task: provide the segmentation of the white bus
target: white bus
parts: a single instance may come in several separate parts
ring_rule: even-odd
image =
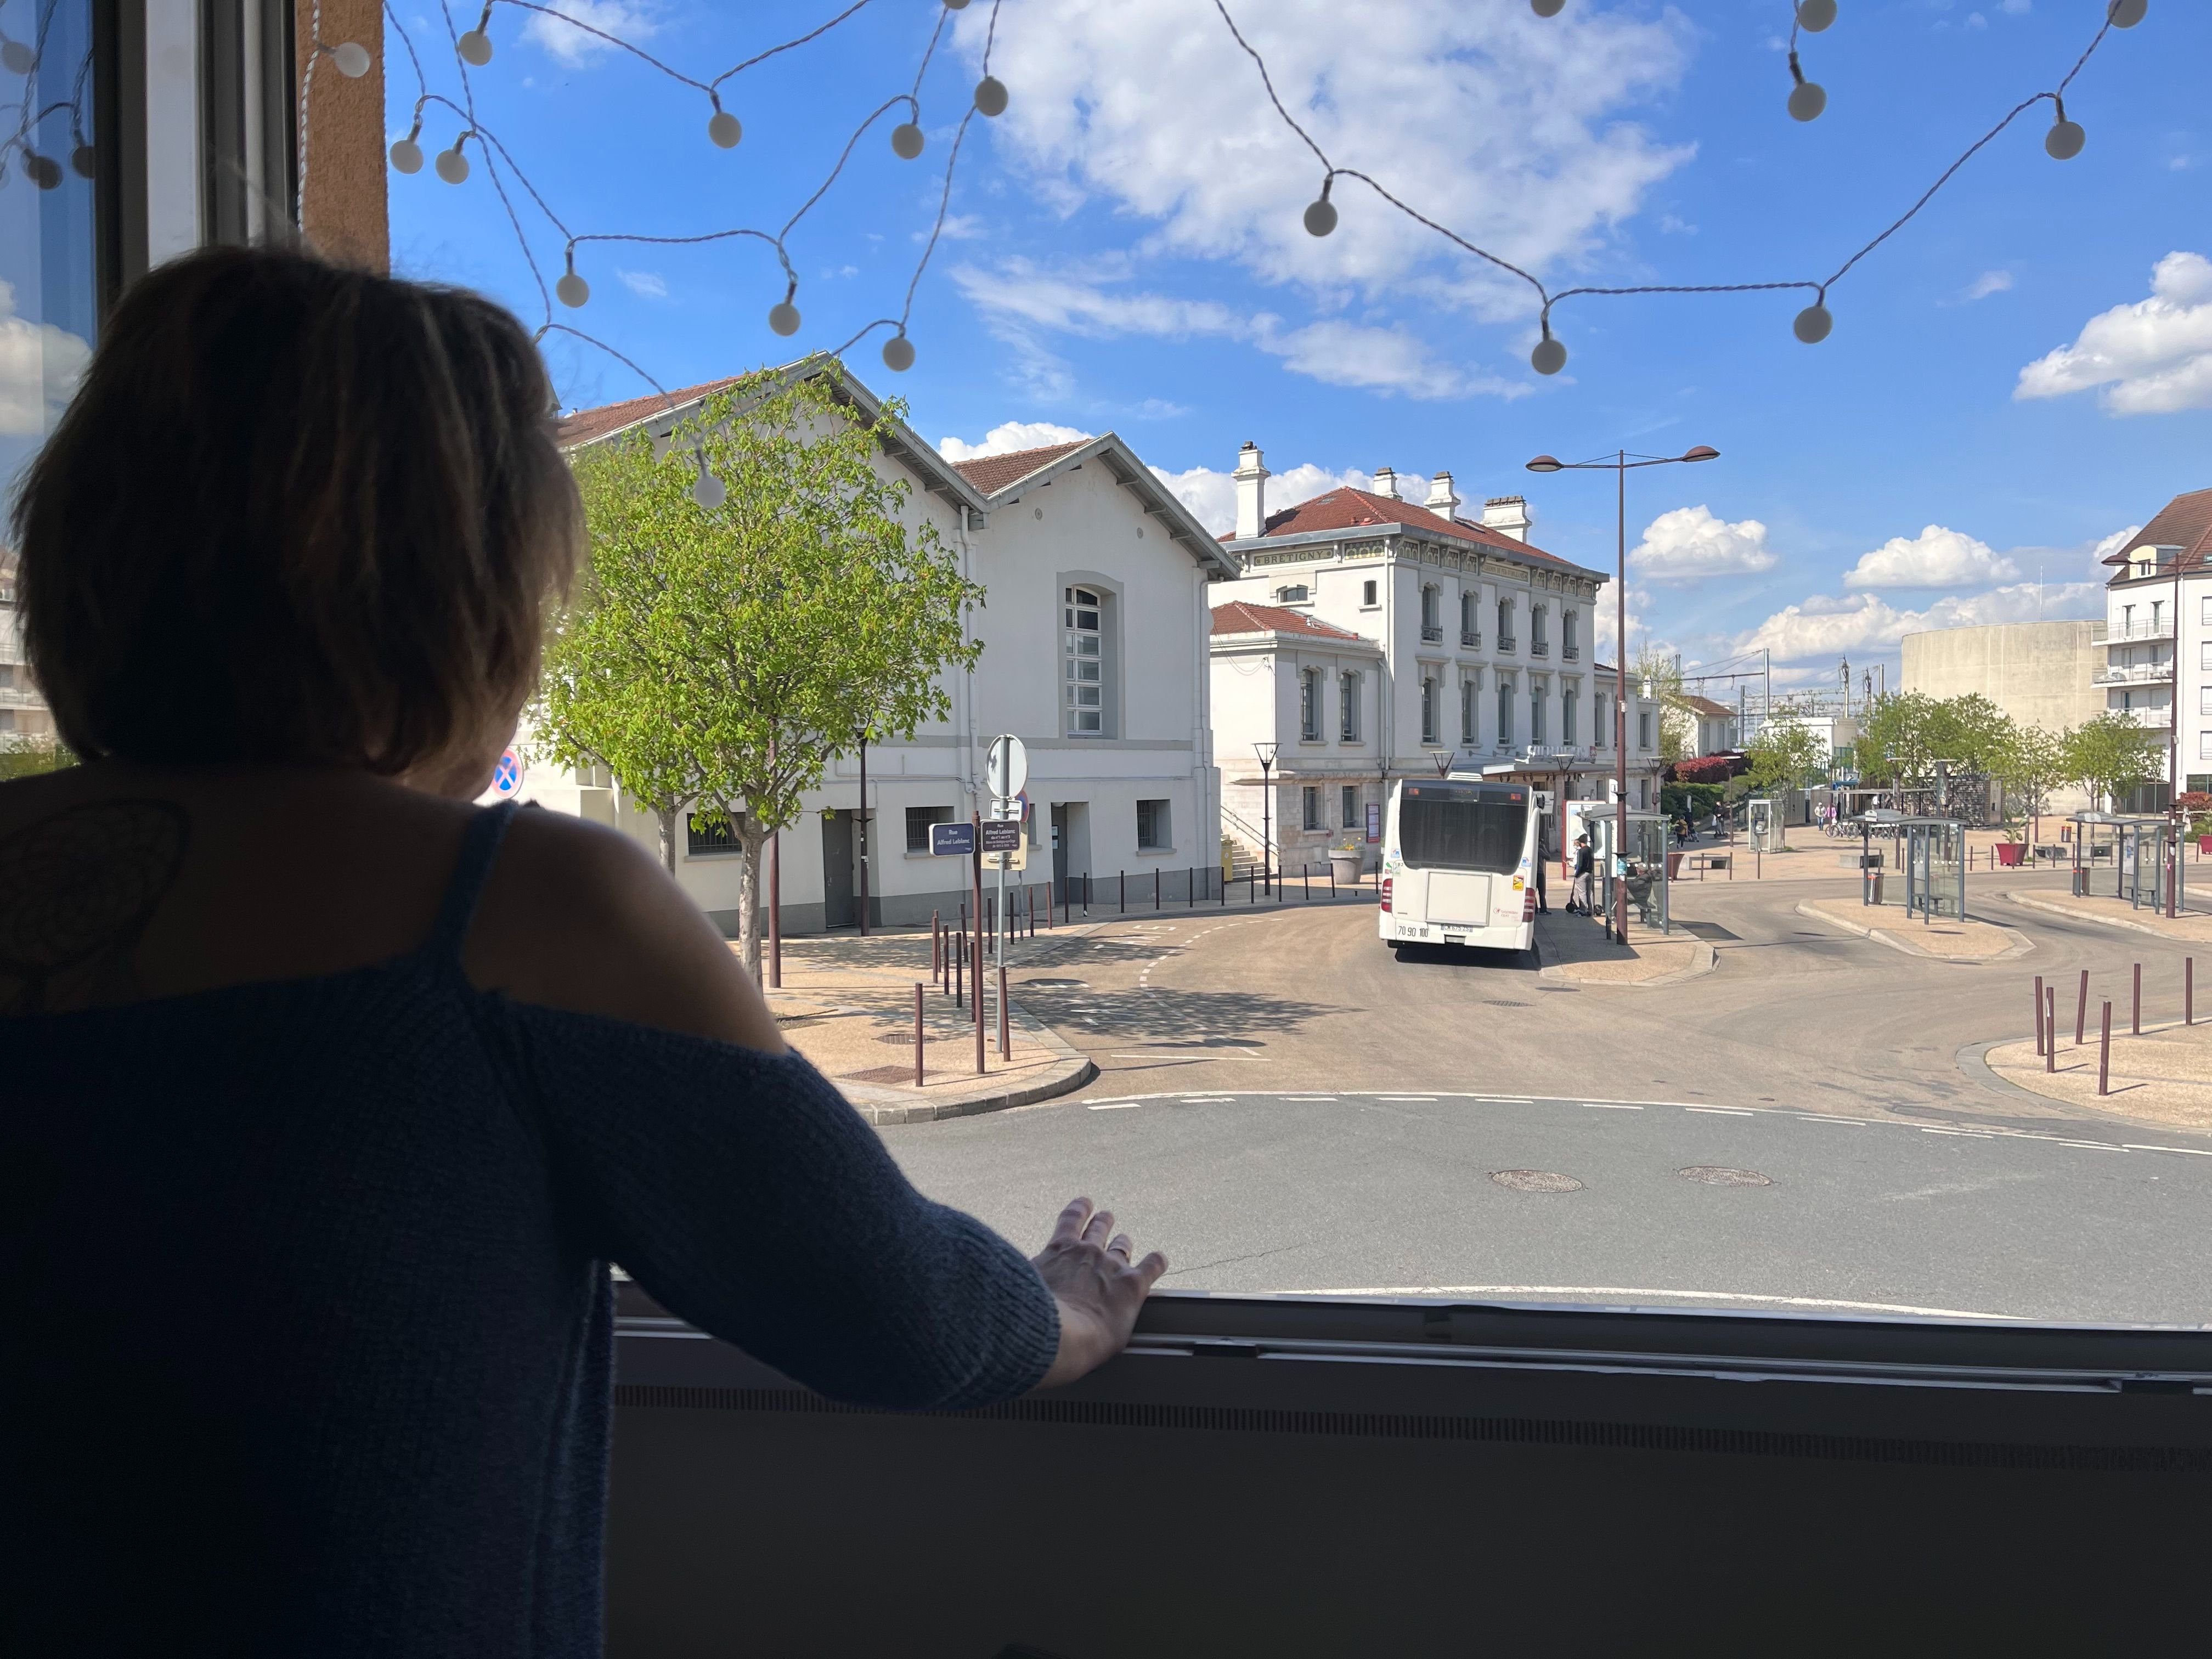
[[[1407,781],[1395,785],[1388,807],[1382,848],[1379,936],[1394,948],[1412,941],[1525,952],[1533,947],[1539,815],[1528,785],[1447,778],[1432,782]]]

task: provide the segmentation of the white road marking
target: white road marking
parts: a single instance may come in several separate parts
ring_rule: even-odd
[[[1749,1109],[1701,1106],[1685,1107],[1686,1111],[1714,1115],[1758,1115]]]
[[[2124,1149],[2179,1153],[2186,1155],[2212,1157],[2212,1150],[2150,1145],[2127,1144]]]
[[[2056,1144],[2073,1147],[2118,1152],[2125,1150],[2124,1146],[2105,1143],[2075,1139],[2060,1139]]]
[[[1866,1121],[1845,1118],[1831,1115],[1790,1114],[1799,1121],[1841,1125],[1856,1127],[1866,1127]]]
[[[1581,1103],[1587,1109],[1594,1109],[1638,1110],[1645,1109],[1640,1105],[1624,1103],[1607,1102],[1601,1103],[1585,1102]]]
[[[1382,1101],[1401,1103],[1434,1103],[1438,1097],[1429,1095],[1381,1095],[1373,1097]]]
[[[1490,1297],[1525,1298],[1601,1297],[1627,1298],[1655,1298],[1886,1313],[1912,1316],[2014,1322],[2026,1316],[1944,1308],[1822,1298],[1635,1287],[1558,1285],[1413,1285],[1322,1289],[1278,1293],[1312,1297]]]
[[[1094,1110],[1127,1109],[1139,1108],[1145,1103],[1135,1100],[1115,1101],[1088,1103],[1088,1109]]]

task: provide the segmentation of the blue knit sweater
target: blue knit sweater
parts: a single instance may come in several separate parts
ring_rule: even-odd
[[[406,958],[331,976],[0,1023],[0,1650],[346,1655],[586,1655],[599,1652],[612,1342],[609,1262],[619,1262],[664,1306],[832,1397],[910,1408],[994,1402],[1033,1388],[1056,1351],[1056,1307],[1031,1265],[981,1223],[919,1196],[863,1121],[804,1060],[502,1000],[464,978],[459,945],[511,809],[475,820],[432,938]]]

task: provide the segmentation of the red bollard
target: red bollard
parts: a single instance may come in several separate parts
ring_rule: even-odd
[[[2044,996],[2044,976],[2035,975],[2033,983],[2033,1001],[2038,1054],[2041,1054],[2045,1048],[2043,1025]]]
[[[2099,1069],[2098,1093],[2101,1097],[2108,1094],[2109,1056],[2112,1012],[2112,1004],[2107,1000],[2102,1004],[2102,1013]]]
[[[2076,1044],[2078,1048],[2085,1041],[2086,1013],[2088,989],[2088,969],[2081,969],[2077,1002]]]
[[[933,977],[940,974],[942,963],[941,919],[941,910],[933,910],[932,958],[932,974]]]
[[[2045,1047],[2046,1073],[2055,1072],[2056,1022],[2055,987],[2046,993],[2045,1024],[2047,1030],[2047,1040]]]
[[[958,936],[957,944],[952,963],[952,992],[957,1007],[964,1006],[963,988],[965,957],[964,928]]]
[[[922,984],[916,982],[915,986],[914,1012],[914,1032],[915,1084],[917,1088],[923,1086],[925,1080],[924,996]]]

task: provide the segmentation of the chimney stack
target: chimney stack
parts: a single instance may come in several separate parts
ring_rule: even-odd
[[[1393,468],[1386,465],[1378,469],[1376,474],[1372,493],[1395,500],[1399,498],[1396,476]]]
[[[1246,441],[1240,448],[1237,467],[1232,475],[1236,488],[1236,510],[1235,537],[1240,539],[1258,537],[1262,533],[1266,521],[1264,484],[1270,474],[1263,465],[1261,451],[1250,441]]]
[[[1460,501],[1454,490],[1452,474],[1447,470],[1437,472],[1431,480],[1425,506],[1431,511],[1448,520],[1455,518]]]
[[[1487,528],[1525,543],[1528,531],[1532,521],[1522,496],[1516,495],[1486,499],[1481,520]]]

